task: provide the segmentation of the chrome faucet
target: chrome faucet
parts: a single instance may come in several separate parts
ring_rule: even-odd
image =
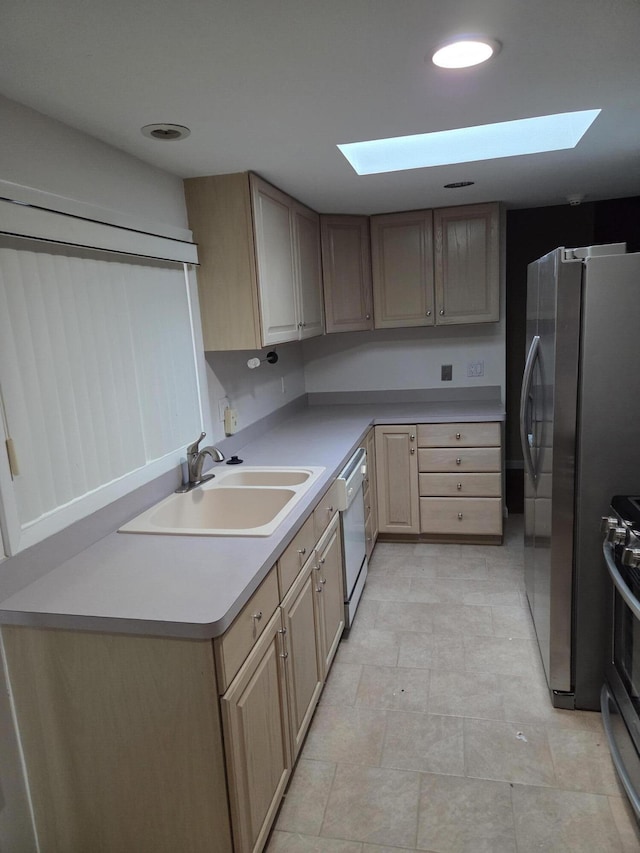
[[[189,477],[188,482],[176,490],[177,493],[185,493],[211,479],[216,475],[212,474],[202,474],[202,470],[205,459],[208,455],[214,462],[221,462],[226,458],[215,446],[206,446],[199,450],[199,444],[206,435],[203,431],[200,436],[195,442],[188,446],[186,451],[188,472]]]

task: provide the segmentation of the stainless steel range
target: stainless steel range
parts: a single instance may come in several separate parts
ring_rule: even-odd
[[[636,814],[640,820],[640,496],[615,496],[611,503],[611,516],[603,518],[602,526],[604,535],[603,549],[606,567],[612,582],[609,612],[611,617],[605,679],[601,695],[601,707],[603,723],[616,769]]]

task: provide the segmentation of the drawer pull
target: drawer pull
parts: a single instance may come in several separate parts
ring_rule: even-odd
[[[316,588],[316,592],[319,593],[321,593],[323,590],[322,586],[317,586]]]
[[[461,439],[461,435],[458,431],[458,433],[456,433],[456,439],[459,440]]]
[[[319,563],[320,565],[324,565],[326,560],[327,559],[323,557],[319,559]]]
[[[410,450],[410,454],[415,454],[415,448],[412,447]]]
[[[254,614],[252,618],[257,621],[260,621],[263,617],[263,613],[261,610]]]
[[[306,547],[301,548],[303,549],[298,549],[298,553],[301,555],[305,555],[306,553]]]
[[[410,434],[410,441],[413,442],[415,441],[415,436],[414,434]]]
[[[328,513],[332,513],[334,512],[334,508],[332,505],[328,507],[327,511]]]
[[[461,465],[461,458],[457,457],[459,458],[456,458],[456,465]]]
[[[462,485],[459,481],[457,484],[457,489],[458,491],[462,490]]]
[[[458,514],[458,519],[461,520],[463,519],[463,514],[464,513],[460,512]]]
[[[325,585],[327,581],[326,578],[322,578],[320,579],[320,583],[323,587]]]

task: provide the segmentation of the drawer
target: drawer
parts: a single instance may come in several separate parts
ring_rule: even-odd
[[[316,541],[313,516],[310,516],[305,522],[279,559],[277,565],[280,599],[283,599],[306,561],[312,554]]]
[[[490,497],[501,497],[501,473],[420,473],[419,478],[419,495],[425,497],[433,496],[462,497],[483,496]]]
[[[334,482],[325,494],[316,507],[313,513],[314,534],[316,542],[320,538],[326,529],[337,510],[337,506],[336,497],[338,489],[337,482]]]
[[[418,446],[423,447],[445,447],[454,446],[471,447],[494,446],[499,447],[501,443],[500,430],[500,424],[496,422],[488,422],[486,423],[449,423],[421,424],[417,426]]]
[[[464,448],[419,448],[418,453],[419,472],[501,472],[501,449],[497,447]]]
[[[222,636],[214,639],[214,648],[218,677],[218,689],[221,694],[225,692],[246,658],[265,628],[279,604],[278,582],[277,573],[274,567],[235,619],[232,624]]]
[[[420,502],[420,524],[421,533],[436,534],[483,535],[502,536],[502,500],[498,498],[443,498],[421,497]]]

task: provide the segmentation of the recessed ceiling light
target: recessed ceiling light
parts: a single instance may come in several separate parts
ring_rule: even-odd
[[[174,124],[163,123],[145,125],[141,129],[142,134],[150,138],[162,141],[176,141],[188,137],[191,131],[187,127]]]
[[[574,148],[602,110],[596,109],[551,115],[429,133],[337,145],[358,175],[381,173],[486,160]]]
[[[435,65],[445,68],[467,68],[485,62],[499,51],[501,46],[499,41],[479,36],[466,36],[447,43],[440,46],[432,56],[432,60]]]

